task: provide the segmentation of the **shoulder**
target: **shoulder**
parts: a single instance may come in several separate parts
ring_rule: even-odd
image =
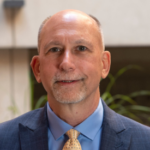
[[[150,127],[147,126],[137,122],[133,120],[118,114],[117,114],[120,119],[120,120],[124,126],[126,131],[129,131],[127,135],[122,136],[123,139],[124,137],[124,140],[130,137],[131,137],[130,140],[130,149],[141,149],[146,150],[150,149]]]
[[[131,119],[121,115],[117,113],[112,110],[103,102],[104,112],[103,127],[103,131],[104,135],[102,136],[105,136],[106,132],[109,136],[110,135],[113,133],[125,144],[130,146],[130,149],[142,149],[146,150],[150,149],[150,141],[149,143],[150,135],[150,127],[146,126]]]
[[[116,123],[116,124],[120,124],[116,126],[119,128],[121,125],[122,127],[122,129],[131,129],[132,136],[140,136],[142,138],[141,136],[145,136],[150,137],[150,127],[140,123],[136,121],[124,116],[117,113],[112,110],[111,111],[113,115],[112,115],[114,120],[112,121]]]
[[[35,117],[39,117],[37,116],[41,114],[40,113],[43,109],[44,108],[41,108],[34,110],[26,113],[18,117],[8,121],[1,123],[0,124],[0,134],[1,132],[0,136],[5,128],[6,129],[11,128],[11,130],[16,128],[16,126],[17,128],[19,123],[24,124],[28,123],[29,119],[31,121],[35,119]]]
[[[137,122],[127,117],[121,115],[115,112],[106,105],[104,101],[101,102],[103,102],[104,112],[104,122],[107,122],[109,125],[110,126],[115,130],[117,131],[125,129],[131,128],[133,132],[138,133],[143,133],[147,134],[150,133],[150,127],[147,126]],[[150,137],[150,134],[149,135]]]
[[[38,124],[39,119],[44,112],[44,108],[39,108],[41,109],[34,110],[24,114],[14,119],[4,122],[0,124],[0,149],[5,147],[7,146],[6,150],[9,146],[9,145],[12,146],[10,149],[13,149],[14,146],[16,150],[19,146],[19,124],[21,124],[25,126],[32,125],[32,122],[34,126],[34,124]],[[6,143],[7,141],[7,145]]]
[[[117,114],[118,118],[122,121],[123,125],[127,128],[132,128],[132,132],[134,133],[134,131],[136,135],[138,133],[143,134],[141,133],[145,134],[148,134],[150,137],[150,127],[142,124],[131,119],[126,117],[119,114]]]

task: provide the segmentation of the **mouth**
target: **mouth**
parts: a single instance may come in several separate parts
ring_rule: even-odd
[[[61,80],[54,82],[62,85],[71,85],[76,83],[82,80],[82,79],[78,80]]]

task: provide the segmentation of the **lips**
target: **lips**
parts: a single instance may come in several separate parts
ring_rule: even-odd
[[[59,82],[70,83],[78,80],[63,80],[61,81],[57,81]]]
[[[67,84],[71,84],[76,83],[82,80],[58,80],[60,81],[56,81],[56,83],[64,85]]]

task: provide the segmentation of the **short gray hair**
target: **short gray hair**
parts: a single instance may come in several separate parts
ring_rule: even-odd
[[[43,28],[43,27],[47,21],[48,21],[51,16],[48,17],[44,20],[40,26],[38,33],[38,52],[39,54],[40,45],[40,41],[41,39],[40,38],[41,32]]]

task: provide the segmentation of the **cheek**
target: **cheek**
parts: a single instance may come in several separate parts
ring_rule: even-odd
[[[43,82],[45,81],[46,82],[50,82],[48,81],[52,80],[53,77],[55,72],[55,68],[53,64],[52,66],[52,63],[49,61],[44,60],[44,62],[43,60],[40,66],[41,74],[41,78]]]
[[[101,67],[102,69],[101,65],[100,60],[96,59],[98,58],[94,58],[92,59],[88,59],[88,61],[82,63],[82,66],[81,71],[87,75],[87,76],[90,80],[90,82],[94,81],[99,82],[101,78]]]

